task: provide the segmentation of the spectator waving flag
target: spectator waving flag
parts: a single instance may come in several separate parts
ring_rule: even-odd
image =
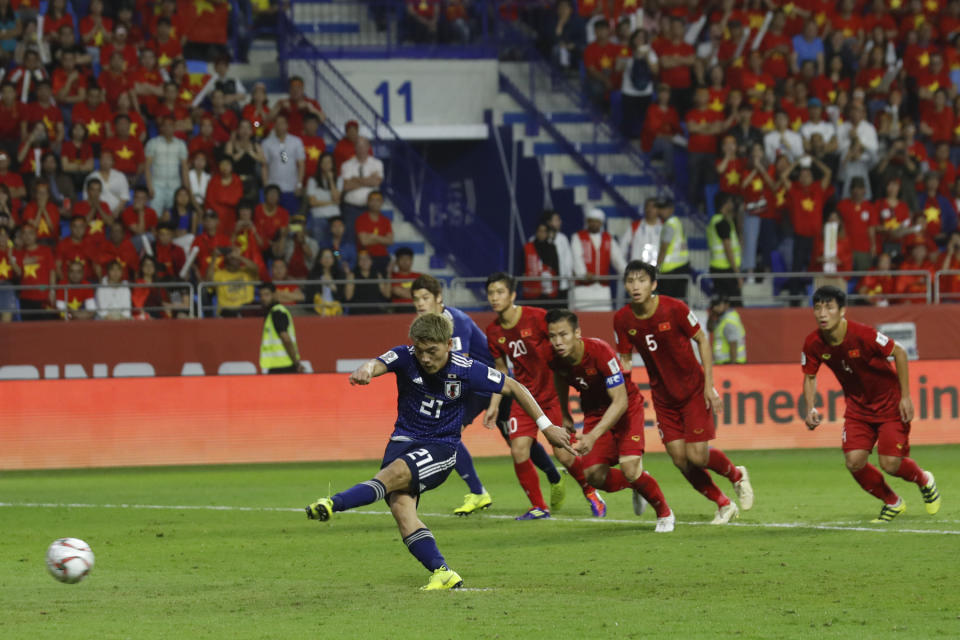
[[[214,44],[226,44],[228,35],[229,3],[223,0],[178,0],[178,14],[183,15],[187,39],[192,42]]]

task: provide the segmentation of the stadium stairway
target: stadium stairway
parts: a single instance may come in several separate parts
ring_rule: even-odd
[[[357,44],[361,43],[372,52],[382,50],[392,42],[396,42],[395,21],[377,20],[370,6],[359,3],[342,3],[313,0],[298,0],[292,5],[294,25],[297,31],[307,37],[310,42],[328,54],[332,54],[342,47],[351,46],[351,55],[358,55]]]
[[[277,61],[276,41],[260,39],[254,41],[249,54],[249,63],[237,63],[231,65],[231,74],[242,82],[249,91],[256,82],[264,82],[267,89],[270,104],[287,97],[287,88],[283,86]],[[392,250],[408,246],[414,253],[414,270],[420,272],[428,272],[437,277],[452,277],[457,275],[434,250],[430,244],[414,225],[404,220],[403,215],[388,199],[384,205],[384,215],[392,220],[395,240]],[[336,141],[329,133],[326,137],[328,149],[332,149]],[[332,6],[326,4],[318,3],[318,7]],[[295,7],[301,6],[298,2]]]
[[[636,158],[624,151],[621,143],[596,124],[592,115],[568,92],[558,88],[547,73],[531,73],[530,62],[500,62],[501,86],[494,114],[495,123],[511,127],[512,138],[521,145],[523,156],[536,159],[546,182],[554,192],[571,191],[573,203],[583,209],[600,208],[606,214],[608,231],[618,238],[638,215],[629,210],[641,211],[645,199],[660,195],[673,196],[671,187],[660,185],[652,169],[639,163]],[[708,270],[709,261],[702,221],[682,215],[691,250],[691,264],[696,271]],[[584,161],[594,169],[595,173],[584,168]],[[531,75],[536,85],[530,92]]]

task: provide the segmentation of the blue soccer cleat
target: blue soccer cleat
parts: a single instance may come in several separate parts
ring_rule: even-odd
[[[591,489],[589,492],[584,494],[590,505],[592,516],[601,518],[606,516],[607,508],[605,502],[595,489]]]
[[[517,521],[527,520],[548,519],[551,517],[549,511],[533,507],[524,514],[515,518]]]

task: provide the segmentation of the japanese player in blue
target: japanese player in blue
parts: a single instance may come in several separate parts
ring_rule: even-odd
[[[453,323],[453,351],[493,367],[494,361],[489,349],[486,335],[466,313],[445,305],[441,281],[429,275],[421,275],[411,284],[411,295],[417,315],[432,313],[442,315]],[[456,471],[468,486],[470,493],[466,494],[463,504],[453,510],[456,515],[466,516],[478,510],[490,508],[492,499],[480,480],[469,452],[461,439],[457,449]],[[563,479],[550,456],[539,442],[534,441],[530,456],[535,465],[546,474],[552,488],[552,505],[562,504],[565,486]],[[464,428],[473,422],[475,418],[486,410],[490,403],[490,395],[486,393],[475,393],[470,396],[464,416]],[[510,403],[505,400],[501,406],[501,413],[504,417],[504,422],[509,419]],[[509,447],[509,437],[504,426],[501,431]]]
[[[386,498],[408,550],[432,573],[423,590],[440,590],[462,586],[462,578],[448,567],[431,532],[419,518],[417,508],[419,495],[442,484],[456,463],[456,452],[470,395],[475,392],[498,393],[513,398],[536,423],[549,442],[572,453],[567,432],[550,422],[525,387],[495,369],[452,352],[452,323],[441,315],[425,314],[415,319],[409,330],[410,346],[398,346],[359,367],[350,376],[350,384],[366,385],[374,378],[389,372],[396,374],[398,394],[398,415],[378,473],[371,479],[332,496],[320,499],[306,508],[308,518],[327,521],[337,512],[364,506]]]

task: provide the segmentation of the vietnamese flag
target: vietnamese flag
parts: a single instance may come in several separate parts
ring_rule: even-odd
[[[226,0],[177,0],[177,14],[183,17],[187,40],[191,42],[214,44],[226,44],[228,37],[228,28],[230,5]]]

